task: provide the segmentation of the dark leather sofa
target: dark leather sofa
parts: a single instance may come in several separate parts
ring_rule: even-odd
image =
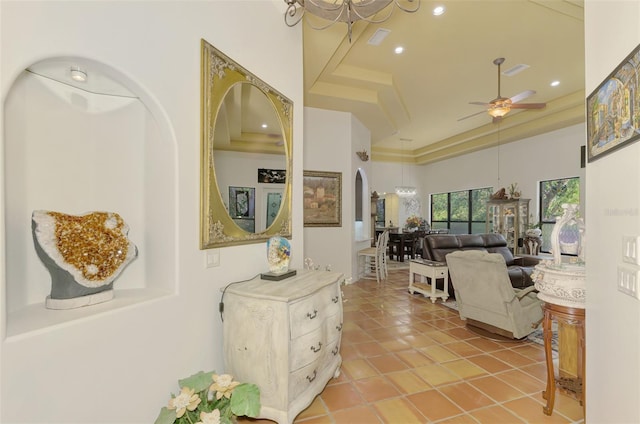
[[[537,258],[529,256],[515,257],[507,246],[505,238],[500,234],[477,234],[447,235],[430,234],[424,237],[423,252],[422,258],[439,262],[446,262],[446,254],[460,250],[482,250],[492,253],[500,253],[505,259],[511,283],[514,288],[523,288],[534,285],[531,275],[535,266],[539,261]],[[453,286],[449,277],[449,293],[454,294]]]

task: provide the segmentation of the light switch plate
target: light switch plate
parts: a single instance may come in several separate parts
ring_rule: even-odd
[[[205,267],[208,268],[216,267],[220,265],[220,249],[210,249],[205,252]]]
[[[636,267],[621,265],[619,265],[617,272],[617,286],[619,291],[626,294],[630,296],[638,299],[639,294],[638,285],[640,281],[640,270]]]
[[[636,236],[628,235],[624,235],[622,242],[622,258],[624,262],[633,264],[640,265],[640,258],[638,248],[640,245],[640,237]]]

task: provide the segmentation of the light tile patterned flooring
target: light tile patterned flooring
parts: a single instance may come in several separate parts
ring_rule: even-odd
[[[343,287],[344,321],[341,353],[343,360],[340,377],[332,380],[310,406],[296,417],[295,424],[364,424],[381,423],[398,424],[421,423],[561,423],[584,422],[582,408],[578,401],[557,391],[553,416],[544,416],[542,392],[545,388],[546,373],[544,352],[541,345],[530,342],[497,342],[482,338],[468,331],[456,312],[417,294],[408,294],[408,270],[396,270],[380,285],[371,280],[362,280]],[[243,419],[239,421],[266,424],[272,421]]]

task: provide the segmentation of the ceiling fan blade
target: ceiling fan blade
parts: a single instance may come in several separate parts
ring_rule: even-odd
[[[482,111],[477,112],[473,114],[457,119],[457,121],[461,121],[478,115],[487,113],[486,110],[482,110]]]
[[[469,104],[485,106],[487,107],[492,105],[490,103],[482,102],[469,102]]]
[[[537,93],[533,90],[527,90],[517,94],[510,98],[510,99],[512,103],[516,103],[525,99]]]
[[[516,104],[512,104],[510,107],[514,109],[540,109],[545,107],[547,103],[518,103]]]

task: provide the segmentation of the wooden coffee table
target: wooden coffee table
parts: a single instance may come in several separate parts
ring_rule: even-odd
[[[409,280],[409,285],[408,289],[411,294],[415,292],[421,293],[426,297],[430,297],[433,304],[438,298],[442,298],[445,302],[449,296],[448,289],[448,268],[446,263],[437,262],[423,259],[415,259],[410,261]],[[443,291],[436,288],[436,279],[443,279]],[[414,274],[420,275],[420,281],[415,283],[414,279]]]

